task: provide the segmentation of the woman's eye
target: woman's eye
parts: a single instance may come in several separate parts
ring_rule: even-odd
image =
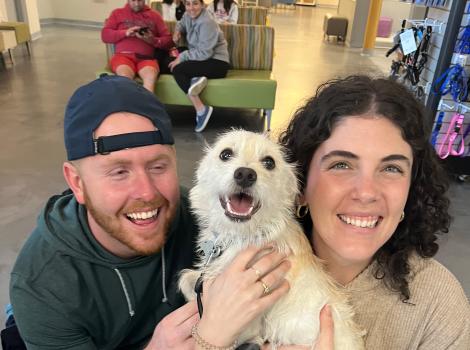
[[[271,170],[275,168],[275,162],[273,158],[269,156],[267,156],[261,160],[262,165],[268,170]]]
[[[346,169],[350,168],[348,164],[344,162],[338,162],[334,164],[329,168],[332,169]]]
[[[230,149],[225,149],[220,153],[219,158],[223,161],[228,161],[233,155],[233,151]]]
[[[388,165],[390,166],[386,166],[384,170],[387,172],[395,173],[399,173],[402,174],[403,172],[403,170],[402,169],[398,167],[393,165]]]

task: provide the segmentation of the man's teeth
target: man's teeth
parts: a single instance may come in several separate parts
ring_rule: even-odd
[[[351,217],[344,215],[339,215],[339,217],[342,221],[346,223],[357,227],[366,228],[371,228],[375,227],[379,219],[379,217],[372,216],[366,217]]]
[[[143,212],[131,213],[127,213],[126,216],[134,220],[143,220],[151,218],[157,215],[158,213],[158,208],[152,211]]]

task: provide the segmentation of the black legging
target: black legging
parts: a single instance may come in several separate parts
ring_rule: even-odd
[[[173,75],[177,83],[182,90],[187,93],[190,86],[191,78],[196,77],[204,76],[210,79],[221,78],[225,77],[229,68],[229,64],[227,62],[211,58],[207,60],[203,61],[196,61],[192,60],[183,62],[175,66],[173,70]]]

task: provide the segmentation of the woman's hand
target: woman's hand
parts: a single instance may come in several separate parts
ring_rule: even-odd
[[[327,303],[321,310],[320,315],[320,330],[318,338],[314,348],[314,350],[334,350],[334,325],[330,307]],[[309,346],[282,346],[277,348],[280,350],[308,350],[312,348]],[[271,350],[271,345],[267,344],[262,346],[262,350]]]
[[[256,318],[288,291],[289,286],[284,277],[290,268],[290,264],[285,254],[280,253],[268,247],[263,248],[249,247],[238,255],[222,274],[210,281],[205,281],[203,287],[203,298],[204,312],[198,327],[198,333],[204,340],[216,346],[228,346],[234,342],[242,331]],[[264,253],[264,255],[254,262],[254,258]]]
[[[181,32],[177,31],[175,31],[172,38],[174,43],[177,44],[181,38]]]
[[[174,67],[180,63],[181,63],[180,58],[178,57],[176,58],[168,64],[168,68],[169,67],[171,72],[173,71]]]

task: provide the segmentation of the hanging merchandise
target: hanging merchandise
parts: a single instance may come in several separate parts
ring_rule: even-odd
[[[468,78],[466,73],[464,67],[459,64],[455,64],[448,69],[437,79],[433,88],[433,92],[436,94],[441,94],[443,96],[449,93],[451,94],[453,100],[457,102],[465,101],[467,97],[468,91]]]
[[[461,54],[470,54],[470,25],[466,25],[468,26],[463,27],[462,33],[457,41],[455,52]]]
[[[443,139],[438,151],[438,155],[441,159],[445,159],[450,155],[454,156],[458,156],[463,155],[465,147],[464,140],[462,132],[462,127],[464,120],[464,115],[459,113],[455,113],[452,118],[447,131]],[[458,141],[456,145],[455,145],[458,148],[454,149],[454,143],[457,139]],[[460,135],[460,141],[458,139]]]
[[[443,120],[445,113],[442,111],[440,111],[435,126],[432,133],[431,142],[432,146],[435,147],[437,139],[438,136],[441,129]]]
[[[468,143],[466,149],[461,156],[463,157],[467,157],[470,156],[470,140],[469,138]],[[462,138],[464,142],[470,134],[470,123],[469,123],[464,133]]]
[[[386,54],[387,57],[396,50],[398,53],[398,60],[392,60],[390,73],[390,77],[402,83],[406,86],[414,93],[418,100],[423,100],[425,95],[423,86],[419,85],[420,80],[420,76],[428,59],[428,53],[432,32],[432,25],[424,26],[427,20],[414,21],[412,20],[404,20],[400,31],[394,37],[395,44]],[[411,29],[404,29],[408,21],[411,25]]]
[[[413,0],[410,2],[418,5],[422,5],[430,7],[445,7],[447,1],[445,0]]]

